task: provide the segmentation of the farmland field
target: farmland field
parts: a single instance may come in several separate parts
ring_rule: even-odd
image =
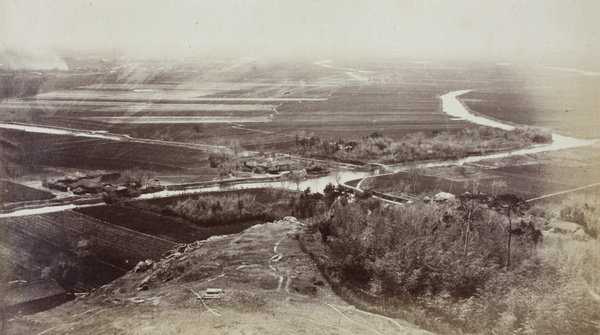
[[[0,225],[2,242],[2,249],[3,267],[3,278],[39,278],[45,268],[61,266],[61,262],[71,263],[84,262],[73,268],[86,268],[80,279],[85,287],[89,288],[99,284],[103,284],[121,275],[141,260],[152,259],[159,259],[164,252],[172,248],[175,243],[110,224],[76,212],[66,211],[62,212],[7,218],[3,218]]]
[[[125,68],[120,74],[97,78],[94,83],[87,82],[64,89],[57,88],[49,92],[41,89],[39,94],[19,99],[3,100],[0,109],[7,116],[6,120],[13,120],[116,132],[147,138],[169,135],[192,141],[205,137],[229,138],[236,135],[231,126],[235,124],[259,125],[257,129],[289,134],[288,130],[323,133],[323,122],[330,122],[329,130],[339,130],[339,135],[365,136],[374,131],[390,130],[390,135],[420,130],[424,125],[428,129],[447,128],[451,130],[463,126],[460,122],[453,123],[439,111],[437,95],[458,87],[457,83],[470,86],[479,82],[478,78],[460,78],[446,81],[445,76],[455,77],[458,71],[445,68],[406,67],[406,63],[398,67],[380,68],[371,84],[358,83],[351,76],[311,64],[275,64],[262,67],[244,63],[232,65],[238,72],[232,74],[227,66],[209,65],[210,71],[167,71],[154,69]],[[198,131],[198,127],[217,120],[222,131],[215,132],[205,128],[206,132]],[[179,123],[171,123],[175,118],[161,120],[157,117],[189,117],[187,127],[181,127]],[[158,126],[152,126],[153,118],[164,121]],[[359,126],[359,132],[354,134],[349,129]],[[426,126],[432,120],[434,125]]]
[[[600,175],[597,168],[600,163],[600,147],[595,145],[564,151],[550,152],[533,155],[508,157],[496,160],[486,160],[458,167],[454,166],[422,169],[418,171],[416,176],[409,172],[400,172],[396,174],[376,176],[364,182],[360,187],[373,189],[384,192],[402,194],[406,188],[413,185],[415,178],[421,191],[428,192],[447,192],[455,194],[461,194],[466,191],[473,192],[481,191],[489,194],[509,192],[519,196],[527,200],[554,193],[573,190],[579,193],[598,195],[599,187],[593,187],[577,190],[579,188],[600,183]]]
[[[148,200],[137,205],[141,208],[114,206],[97,206],[68,211],[44,214],[4,218],[0,219],[0,257],[3,263],[1,276],[9,280],[35,280],[45,275],[58,276],[57,280],[69,290],[91,290],[111,281],[122,275],[140,261],[148,259],[159,259],[163,253],[169,250],[178,243],[190,243],[217,235],[224,235],[238,233],[262,221],[250,220],[203,227],[191,224],[178,219],[142,209],[146,207],[158,211],[168,205],[189,198],[189,196]],[[287,206],[288,198],[281,195],[293,196],[293,192],[263,189],[243,191],[259,201],[273,206],[273,211],[280,211],[279,206]],[[68,272],[72,280],[64,282],[59,274],[55,274],[58,268]],[[216,194],[220,195],[233,194],[225,191]],[[211,197],[211,195],[202,195],[197,197]]]
[[[208,152],[217,147],[240,148],[256,151],[292,152],[299,137],[317,136],[323,139],[351,141],[379,132],[392,139],[401,139],[408,133],[422,132],[426,138],[442,132],[456,132],[476,125],[442,112],[439,96],[453,90],[466,89],[473,90],[460,98],[471,111],[512,123],[547,127],[555,131],[587,138],[598,135],[597,90],[600,84],[599,77],[525,65],[504,65],[477,63],[427,63],[392,59],[366,62],[350,59],[300,63],[272,63],[245,59],[215,62],[124,64],[114,67],[104,75],[84,76],[79,81],[68,72],[51,72],[45,77],[47,82],[30,94],[15,94],[0,102],[0,111],[8,121],[127,135],[137,139],[149,139],[157,142],[123,141],[32,133],[3,129],[1,136],[23,150],[19,163],[36,166],[115,171],[127,169],[145,169],[172,181],[183,180],[197,181],[218,178],[219,171],[208,166]],[[528,189],[525,194],[547,192],[539,185],[540,189]],[[559,188],[550,181],[546,188],[553,190]],[[173,147],[169,141],[179,142]]]
[[[356,140],[377,131],[396,140],[409,133],[422,132],[426,137],[444,131],[453,132],[475,125],[451,117],[442,112],[439,96],[452,90],[474,89],[461,98],[473,111],[506,121],[551,127],[565,132],[591,136],[598,132],[594,95],[598,86],[598,78],[527,66],[500,66],[493,64],[415,63],[399,60],[364,62],[346,60],[311,63],[270,63],[247,60],[217,62],[200,62],[185,64],[134,64],[117,67],[105,75],[87,76],[78,81],[68,73],[49,73],[44,84],[33,94],[17,95],[0,101],[0,111],[8,121],[115,133],[146,139],[232,147],[236,145],[249,150],[288,152],[293,149],[295,137],[315,135],[324,139]],[[128,169],[139,168],[157,171],[197,172],[205,178],[214,178],[217,172],[207,169],[206,151],[169,147],[153,143],[130,143],[83,139],[66,139],[56,135],[18,135],[2,129],[2,136],[24,147],[27,154],[24,160],[36,165],[69,167],[84,169]]]
[[[203,240],[216,235],[224,235],[237,233],[255,224],[260,223],[255,221],[234,223],[226,225],[206,227],[201,227],[182,222],[173,218],[164,216],[151,212],[129,207],[109,206],[100,206],[79,209],[76,211],[88,216],[93,217],[118,226],[165,239],[177,243],[191,243],[199,240]]]
[[[502,120],[522,124],[548,127],[560,132],[574,136],[594,138],[600,134],[600,116],[598,112],[598,90],[600,86],[600,76],[589,76],[567,72],[548,69],[526,69],[532,75],[518,85],[512,85],[508,87],[498,85],[491,88],[473,91],[462,96],[464,103],[473,111]]]
[[[503,190],[510,190],[510,192],[525,199],[529,199],[575,187],[567,184],[558,182],[542,177],[522,171],[522,173],[509,173],[501,169],[482,172],[478,171],[473,173],[469,176],[457,179],[446,178],[438,176],[431,176],[423,175],[419,176],[416,184],[420,191],[425,193],[434,194],[438,192],[446,192],[458,195],[468,191],[473,192],[481,191],[490,195],[494,192],[494,183],[504,179],[507,183],[503,186]],[[364,188],[370,188],[387,193],[402,193],[402,189],[413,184],[411,173],[405,172],[400,172],[393,175],[376,177],[360,186]],[[520,170],[520,167],[518,167],[513,170]]]
[[[36,189],[19,184],[11,182],[6,180],[1,181],[2,193],[0,196],[0,203],[5,203],[26,201],[33,200],[42,200],[51,199],[55,197],[49,192]]]
[[[14,142],[20,143],[23,152],[21,164],[31,164],[95,170],[97,169],[114,170],[137,168],[162,171],[166,171],[191,170],[200,171],[208,165],[207,154],[202,151],[181,147],[174,147],[163,145],[118,141],[61,135],[42,134],[3,129],[2,133],[5,138]]]

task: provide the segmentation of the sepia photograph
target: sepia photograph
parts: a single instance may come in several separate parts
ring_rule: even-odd
[[[0,0],[0,334],[137,334],[490,334],[600,334],[600,2],[595,0],[246,0],[78,0]]]

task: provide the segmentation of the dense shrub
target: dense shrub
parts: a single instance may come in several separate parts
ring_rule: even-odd
[[[559,214],[560,219],[576,223],[582,226],[585,232],[592,237],[597,238],[600,232],[600,212],[598,209],[598,205],[591,202],[586,202],[569,200],[561,207]]]
[[[597,286],[600,269],[594,267],[600,247],[595,243],[574,241],[558,237],[550,237],[541,244],[530,234],[522,233],[512,235],[511,266],[506,269],[508,220],[506,213],[494,211],[482,205],[461,198],[460,202],[441,204],[432,203],[393,208],[374,206],[367,200],[345,205],[334,205],[335,211],[316,224],[329,230],[324,249],[330,261],[327,272],[346,286],[372,302],[412,311],[413,322],[421,320],[425,325],[437,324],[432,329],[446,329],[445,333],[520,334],[593,334],[598,332],[597,323],[600,318],[600,303],[589,293],[590,287]],[[514,231],[526,232],[532,225],[515,212],[511,213]]]
[[[329,244],[342,278],[364,289],[371,285],[371,289],[376,293],[412,300],[424,294],[438,294],[444,291],[456,298],[472,296],[478,288],[482,287],[492,274],[502,267],[505,257],[505,229],[503,221],[495,213],[487,211],[480,215],[485,215],[485,219],[479,220],[467,228],[461,220],[461,214],[454,209],[432,204],[415,204],[404,208],[392,209],[379,208],[367,201],[346,206],[342,212],[337,210],[331,224],[332,236]]]
[[[299,218],[308,218],[323,213],[325,209],[323,201],[324,197],[323,194],[317,193],[312,193],[311,189],[308,188],[298,196],[297,200],[293,198],[290,203],[290,207],[293,215]]]

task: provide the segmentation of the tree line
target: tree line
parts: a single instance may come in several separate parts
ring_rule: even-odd
[[[296,137],[293,153],[311,157],[329,158],[343,161],[362,162],[377,161],[387,163],[396,163],[436,159],[456,159],[472,154],[482,154],[502,150],[513,150],[527,147],[533,144],[552,143],[552,135],[544,130],[532,127],[517,128],[510,131],[489,127],[479,127],[463,129],[456,133],[442,132],[435,132],[430,137],[421,132],[408,134],[398,140],[394,140],[378,132],[373,133],[356,141],[324,139],[315,136],[303,137]]]
[[[566,242],[557,237],[546,241],[540,230],[540,221],[523,200],[511,194],[491,196],[465,194],[453,202],[419,202],[404,206],[387,206],[372,198],[358,199],[343,193],[334,195],[338,190],[330,186],[327,196],[321,197],[322,207],[327,209],[313,219],[312,238],[320,237],[323,259],[328,260],[322,267],[348,289],[373,297],[373,301],[383,301],[400,309],[418,309],[427,315],[427,319],[435,319],[450,326],[457,333],[467,332],[496,334],[521,333],[565,333],[592,334],[598,331],[592,320],[600,320],[600,304],[586,293],[595,269],[591,266],[594,253],[599,251],[596,245],[576,241]],[[576,254],[562,246],[566,243],[579,243]],[[554,320],[547,320],[551,309],[562,316]],[[570,265],[567,260],[579,260]],[[332,204],[326,207],[325,198]]]

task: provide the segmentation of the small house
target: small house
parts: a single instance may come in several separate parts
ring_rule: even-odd
[[[582,227],[575,223],[556,219],[551,221],[548,225],[551,231],[558,233],[569,234],[574,234],[578,231],[582,229]]]
[[[455,199],[456,197],[455,195],[450,193],[444,192],[438,192],[434,197],[434,201],[439,202],[450,201]]]

